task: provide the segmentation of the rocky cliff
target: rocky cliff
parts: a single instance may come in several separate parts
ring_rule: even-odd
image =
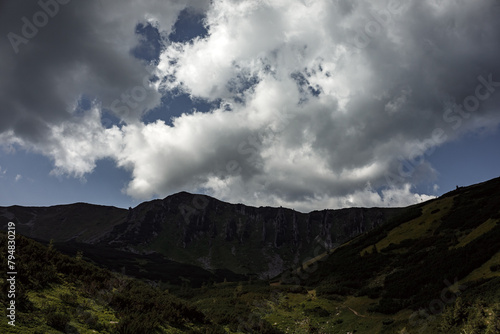
[[[0,223],[4,224],[10,220],[16,221],[19,232],[33,238],[62,242],[71,241],[145,254],[155,252],[162,254],[170,260],[197,265],[209,270],[227,269],[240,274],[254,274],[262,278],[274,276],[314,255],[314,249],[326,251],[385,222],[388,218],[397,214],[399,209],[361,208],[316,211],[305,214],[286,208],[252,207],[241,204],[229,204],[204,195],[196,195],[182,192],[160,200],[146,202],[128,210],[79,203],[72,205],[43,208],[30,208],[16,207],[0,208]]]

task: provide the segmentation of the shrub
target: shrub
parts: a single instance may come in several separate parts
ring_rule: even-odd
[[[76,294],[68,293],[64,293],[59,296],[62,302],[63,302],[70,305],[76,305],[77,303],[77,296]]]
[[[99,318],[95,315],[93,314],[89,311],[84,311],[81,316],[83,323],[87,324],[90,328],[98,331],[103,330],[105,326],[101,323],[99,322]]]
[[[344,296],[349,295],[354,293],[354,289],[346,287],[342,285],[336,284],[324,284],[319,286],[316,290],[317,295],[319,296],[323,296],[326,298],[330,295],[340,295]]]
[[[70,317],[67,313],[59,311],[55,311],[57,312],[52,312],[46,315],[46,320],[48,325],[51,327],[60,331],[65,331],[66,328],[69,323],[70,319]]]
[[[157,328],[159,324],[156,319],[146,314],[135,314],[124,317],[120,320],[118,324],[117,329],[118,333],[123,334],[148,334],[155,333]]]
[[[319,306],[318,306],[313,309],[305,309],[304,312],[306,315],[311,316],[327,317],[331,314],[328,311]]]
[[[382,298],[377,305],[372,306],[367,309],[371,312],[377,312],[385,314],[394,314],[398,312],[398,311],[402,309],[402,306],[400,302],[394,299],[388,298]]]
[[[376,299],[380,297],[381,293],[383,292],[383,288],[381,287],[370,287],[372,288],[366,287],[361,288],[356,294],[356,296],[363,296],[365,295],[372,299]]]

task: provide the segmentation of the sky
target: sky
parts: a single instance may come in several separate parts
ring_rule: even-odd
[[[500,177],[500,0],[412,0],[363,1],[351,0],[145,0],[28,0],[0,2],[0,205],[44,206],[80,202],[127,207],[182,191],[209,195],[225,201],[257,206],[282,206],[305,212],[324,208],[405,206],[430,199],[456,188]]]

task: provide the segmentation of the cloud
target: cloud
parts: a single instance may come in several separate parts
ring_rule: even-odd
[[[292,120],[271,140],[255,147],[262,169],[254,171],[251,183],[234,177],[230,180],[211,178],[209,187],[216,196],[249,198],[253,194],[259,194],[260,202],[318,202],[323,197],[335,199],[334,206],[345,206],[341,201],[356,193],[357,202],[367,204],[361,196],[374,194],[363,190],[368,181],[377,189],[387,184],[388,175],[397,175],[397,182],[389,182],[404,199],[413,197],[406,184],[434,178],[435,170],[423,160],[436,146],[476,127],[486,119],[498,125],[498,95],[493,95],[482,104],[481,112],[457,130],[442,118],[445,106],[451,102],[461,103],[476,90],[479,75],[485,78],[491,74],[500,82],[500,74],[491,55],[500,48],[493,40],[499,36],[498,24],[491,14],[499,9],[490,1],[461,6],[457,1],[444,1],[437,7],[431,2],[405,2],[396,9],[384,1],[374,1],[368,5],[357,2],[350,5],[319,1],[279,3],[218,1],[208,12],[209,37],[187,44],[173,44],[163,53],[159,67],[171,79],[164,85],[180,87],[194,96],[211,100],[244,101],[240,112],[259,117],[263,124],[255,128],[262,133],[265,126],[273,127],[269,116],[287,116]],[[243,91],[236,89],[238,83],[250,77],[256,78]],[[382,204],[388,192],[373,198],[373,203]],[[359,36],[366,38],[363,45],[354,43]]]
[[[141,38],[135,31],[137,24],[150,22],[158,27],[165,36],[169,34],[180,11],[190,3],[155,1],[78,1],[32,0],[21,3],[13,2],[4,3],[0,16],[0,30],[2,34],[0,45],[1,62],[0,67],[0,100],[2,107],[0,111],[0,132],[13,131],[14,135],[34,143],[45,140],[51,131],[51,125],[71,120],[75,112],[75,106],[82,97],[99,100],[104,108],[113,109],[123,121],[130,122],[138,119],[143,113],[159,104],[161,96],[154,87],[148,87],[147,94],[138,101],[133,101],[133,108],[125,108],[121,105],[112,106],[115,100],[121,101],[123,96],[133,94],[134,87],[143,86],[144,79],[150,77],[154,68],[133,56],[131,50],[139,44]],[[6,38],[9,33],[23,39],[22,43]],[[40,18],[44,16],[48,19],[44,25]]]
[[[0,45],[0,53],[5,61],[0,64],[1,139],[4,145],[19,146],[53,157],[56,173],[80,177],[93,171],[97,160],[110,157],[122,168],[130,170],[133,178],[123,191],[136,198],[147,199],[183,190],[204,192],[226,200],[257,205],[283,205],[306,211],[327,207],[364,206],[401,206],[431,198],[424,194],[416,194],[412,185],[434,179],[436,172],[426,159],[436,147],[467,132],[499,124],[500,80],[496,57],[500,52],[500,23],[497,19],[500,7],[492,0],[464,4],[457,0],[431,1],[297,1],[218,0],[195,7],[205,15],[206,35],[181,43],[171,43],[166,39],[184,5],[179,2],[129,2],[128,7],[117,1],[70,3],[15,56],[9,45]],[[219,105],[208,113],[194,112],[173,119],[170,125],[160,120],[147,124],[139,120],[149,109],[161,106],[161,96],[177,90],[190,94],[192,99],[215,102]],[[130,52],[140,41],[134,30],[138,23],[149,21],[162,32],[164,47],[157,63],[146,63],[133,57]],[[19,28],[20,18],[38,8],[34,1],[31,7],[5,5],[10,13],[6,21],[0,17],[2,31]],[[106,128],[101,125],[102,111],[111,109],[124,122]],[[93,101],[91,107],[79,111],[77,102],[83,95]],[[148,81],[154,74],[160,80]]]
[[[22,175],[18,174],[17,174],[15,178],[15,182],[17,182],[22,179]]]

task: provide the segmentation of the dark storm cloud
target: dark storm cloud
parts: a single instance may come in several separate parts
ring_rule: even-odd
[[[53,158],[58,171],[81,176],[92,171],[96,160],[109,157],[131,172],[132,179],[124,191],[141,200],[182,190],[204,191],[221,198],[253,204],[286,205],[301,209],[355,205],[405,205],[430,197],[412,193],[412,184],[435,177],[434,169],[425,159],[436,147],[470,132],[500,123],[500,69],[497,58],[500,53],[500,7],[495,0],[468,2],[455,0],[323,1],[319,0],[273,1],[247,0],[192,1],[193,15],[181,1],[98,1],[78,2],[74,0],[60,6],[59,11],[27,44],[19,44],[17,54],[6,36],[10,31],[20,35],[24,17],[31,18],[41,7],[35,2],[10,2],[0,11],[0,57],[0,138],[11,143],[19,143]],[[151,108],[161,109],[161,96],[184,95],[192,100],[212,103],[210,112],[171,112],[176,116],[164,123],[143,115]],[[101,127],[100,120],[103,110],[111,110],[124,122],[118,127]],[[96,100],[81,116],[72,110],[81,96]],[[149,39],[135,33],[148,26],[154,39],[149,46],[143,44]],[[155,74],[159,79],[149,88],[148,76]],[[142,60],[132,56],[143,49]],[[155,60],[149,65],[144,58]]]
[[[0,131],[14,130],[15,135],[33,142],[43,141],[51,124],[58,124],[71,118],[75,103],[84,95],[101,103],[104,108],[110,109],[113,101],[137,86],[144,86],[151,74],[151,70],[132,55],[132,48],[139,44],[139,35],[135,34],[136,25],[147,23],[148,17],[166,24],[162,27],[168,33],[183,5],[179,3],[148,1],[139,3],[134,1],[86,1],[50,0],[34,1],[5,1],[0,14],[0,56],[2,60],[0,67]],[[158,104],[160,96],[156,91],[146,86],[148,94],[133,108],[115,108],[124,121],[134,120],[144,111]],[[154,9],[163,9],[164,13]]]

